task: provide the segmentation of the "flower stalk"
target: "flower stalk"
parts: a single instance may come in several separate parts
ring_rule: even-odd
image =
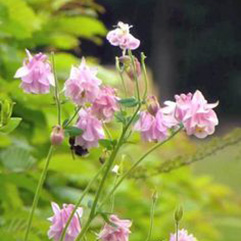
[[[55,148],[51,145],[49,149],[48,154],[46,159],[46,163],[42,173],[39,181],[38,184],[35,194],[31,209],[29,217],[26,231],[24,241],[27,241],[28,239],[31,228],[32,223],[34,214],[38,203],[41,191],[42,188],[45,180],[49,165],[54,149]]]

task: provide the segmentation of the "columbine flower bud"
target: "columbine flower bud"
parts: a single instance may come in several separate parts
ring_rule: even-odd
[[[156,114],[160,108],[159,102],[158,101],[156,97],[154,96],[149,96],[147,99],[147,109],[150,114],[155,115],[156,115]]]
[[[180,222],[183,216],[183,208],[181,207],[179,207],[176,211],[174,216],[175,220],[177,223]]]
[[[131,63],[131,58],[129,56],[125,55],[124,55],[120,57],[119,58],[120,63],[124,65],[125,68],[130,67]]]
[[[56,126],[54,126],[51,134],[51,144],[54,145],[61,145],[64,139],[64,131],[62,127],[58,125]]]
[[[128,75],[131,80],[135,80],[135,75],[138,79],[141,75],[141,65],[138,59],[136,58],[134,58],[134,67],[135,65],[134,69],[132,63],[131,64],[126,70],[127,75]]]

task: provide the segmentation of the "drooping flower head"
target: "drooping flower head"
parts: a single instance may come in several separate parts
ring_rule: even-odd
[[[175,95],[176,105],[175,116],[178,121],[182,121],[183,119],[190,107],[193,95],[190,93],[187,94]]]
[[[103,139],[104,137],[104,132],[101,121],[97,119],[98,118],[91,113],[91,109],[81,109],[79,112],[79,118],[76,124],[77,127],[83,130],[83,133],[75,138],[75,144],[76,146],[80,146],[87,150],[93,147],[97,147],[99,139]]]
[[[155,115],[150,114],[148,111],[143,111],[140,113],[140,117],[138,121],[136,123],[134,127],[135,130],[140,132],[141,134],[142,139],[147,142],[155,142],[162,141],[166,139],[168,135],[168,127],[161,109],[159,109]]]
[[[71,214],[75,207],[74,205],[70,204],[63,204],[63,208],[61,210],[57,203],[52,202],[52,207],[54,214],[53,216],[48,219],[52,224],[49,229],[48,234],[49,239],[53,239],[55,241],[59,241],[64,228]],[[83,213],[83,209],[82,208],[78,208],[72,219],[68,228],[67,229],[66,235],[64,241],[74,241],[81,231],[81,227],[80,218],[81,218]]]
[[[130,228],[132,224],[130,220],[124,220],[120,219],[115,215],[111,215],[109,219],[109,220],[111,224],[107,223],[105,225],[102,231],[99,233],[98,238],[103,241],[128,241],[130,233],[131,233]]]
[[[192,234],[188,234],[188,232],[186,230],[182,229],[183,230],[179,230],[178,233],[178,241],[197,241],[197,240]],[[176,241],[176,234],[171,234],[170,240],[168,241]]]
[[[204,138],[214,133],[215,129],[215,126],[218,125],[218,119],[216,114],[213,109],[214,108],[218,105],[218,102],[213,104],[209,104],[200,91],[197,90],[192,97],[189,107],[184,116],[182,121],[188,135],[194,135],[199,138]]]
[[[27,56],[23,63],[23,66],[18,69],[15,74],[14,78],[21,78],[23,82],[19,85],[24,91],[28,93],[41,94],[49,93],[50,89],[50,85],[54,85],[54,76],[52,72],[51,64],[49,63],[47,55],[40,53],[37,54],[33,56],[31,54],[28,50],[26,50]]]
[[[214,133],[216,124],[218,126],[218,119],[216,114],[213,109],[219,104],[217,103],[209,104],[201,92],[198,90],[193,94],[189,93],[187,94],[175,95],[176,102],[168,101],[165,102],[164,113],[169,116],[176,119],[177,123],[182,123],[188,135],[194,135],[199,138],[204,138]]]
[[[161,108],[156,97],[155,96],[151,96],[147,98],[147,110],[143,111],[141,111],[140,116],[134,127],[135,130],[141,132],[142,139],[145,141],[150,142],[155,142],[162,141],[166,139],[168,135],[168,130],[176,125],[176,121],[175,123],[172,118],[168,115],[166,115],[166,113],[163,108]]]
[[[105,86],[103,87],[102,87],[98,97],[95,100],[93,104],[91,109],[93,114],[98,118],[104,121],[105,122],[109,122],[111,121],[113,117],[115,112],[119,110],[118,102],[118,98],[117,98],[115,89]]]
[[[130,35],[130,31],[129,31],[132,26],[125,24],[122,22],[118,22],[116,29],[110,31],[107,35],[107,40],[114,46],[119,46],[121,49],[126,50],[128,49],[133,50],[138,48],[140,44],[140,40],[136,39],[131,33]]]
[[[86,61],[83,57],[81,63],[78,67],[72,66],[70,75],[69,79],[65,82],[65,86],[64,88],[66,97],[70,98],[75,104],[79,105],[83,105],[86,103],[91,102],[91,103],[95,100],[99,93],[100,88],[99,87],[101,83],[101,80],[96,77],[97,71],[95,68],[91,68],[86,65]]]

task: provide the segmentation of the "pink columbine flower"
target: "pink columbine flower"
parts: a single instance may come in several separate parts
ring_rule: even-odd
[[[54,85],[54,77],[52,71],[51,65],[48,60],[48,58],[45,54],[39,53],[33,56],[31,54],[27,49],[26,51],[27,55],[27,59],[24,60],[23,65],[23,66],[19,68],[15,74],[14,78],[21,78],[22,80],[21,87],[24,91],[28,93],[41,94],[49,93],[50,89],[50,85]]]
[[[93,147],[97,147],[98,146],[98,142],[99,140],[104,138],[104,132],[101,121],[97,119],[97,117],[92,114],[90,109],[84,110],[86,109],[81,109],[79,112],[79,118],[77,122],[76,126],[84,131],[82,135],[76,137],[75,139],[75,143],[76,147],[77,145],[82,147],[85,149],[89,149]]]
[[[116,215],[111,215],[109,219],[109,220],[111,224],[107,223],[109,224],[106,223],[102,231],[99,233],[98,238],[102,240],[103,241],[128,241],[130,233],[131,233],[130,228],[132,224],[130,220],[123,220],[119,219]]]
[[[49,239],[53,239],[55,241],[59,241],[64,228],[71,214],[75,207],[74,205],[70,204],[63,204],[63,208],[61,210],[57,203],[52,202],[51,204],[53,209],[54,215],[48,219],[52,224],[49,229],[48,234]],[[82,208],[78,208],[72,219],[68,228],[67,229],[66,235],[64,241],[74,241],[81,231],[80,217],[81,218],[83,213],[83,209]]]
[[[139,119],[136,123],[134,127],[135,131],[140,131],[143,140],[149,142],[155,141],[155,142],[164,140],[167,138],[168,134],[168,124],[163,114],[161,109],[159,109],[155,115],[152,114],[147,111],[143,111],[140,113],[140,117]]]
[[[113,88],[105,86],[104,88],[103,86],[99,94],[99,95],[94,102],[91,109],[93,114],[97,116],[97,117],[105,122],[110,122],[113,118],[115,112],[119,110],[118,101],[118,97],[116,96],[116,92]]]
[[[116,29],[110,31],[107,35],[107,40],[114,46],[119,46],[121,49],[126,50],[128,49],[133,50],[138,48],[140,44],[140,40],[136,39],[131,33],[130,35],[130,31],[129,31],[132,26],[125,24],[122,22],[118,22]]]
[[[188,234],[188,232],[186,230],[182,229],[183,230],[179,230],[178,233],[178,241],[197,241],[197,240],[192,234]],[[168,241],[176,241],[176,234],[171,234],[170,240]]]
[[[101,80],[96,77],[97,71],[95,68],[91,68],[86,65],[86,61],[83,57],[81,63],[78,67],[72,67],[69,79],[66,81],[65,86],[64,88],[66,97],[70,98],[74,103],[78,105],[82,105],[89,102],[91,103],[95,100],[99,93],[100,88],[99,87],[101,83]]]
[[[182,121],[188,135],[194,135],[199,138],[204,138],[214,133],[215,129],[215,126],[218,125],[218,119],[216,114],[213,109],[214,108],[218,105],[218,103],[208,104],[207,101],[199,90],[197,90],[192,97],[189,107]]]

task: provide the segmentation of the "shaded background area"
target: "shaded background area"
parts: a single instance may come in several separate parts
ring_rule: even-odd
[[[176,93],[191,91],[198,89],[202,90],[210,101],[214,101],[219,100],[221,104],[218,111],[222,116],[223,123],[225,126],[231,124],[235,126],[241,123],[241,109],[239,105],[241,101],[241,17],[241,2],[237,0],[210,1],[206,0],[188,0],[184,1],[174,0],[123,0],[119,1],[103,0],[97,1],[106,8],[106,13],[100,16],[109,30],[120,20],[128,23],[134,25],[132,31],[134,35],[141,39],[141,45],[140,50],[145,52],[148,57],[147,62],[154,75],[154,81],[158,86],[163,99],[170,98]],[[96,55],[100,57],[103,64],[109,64],[113,63],[113,56],[120,54],[119,50],[114,48],[110,49],[106,40],[103,46],[98,47],[93,44],[87,44],[83,43],[83,49],[84,53]]]

